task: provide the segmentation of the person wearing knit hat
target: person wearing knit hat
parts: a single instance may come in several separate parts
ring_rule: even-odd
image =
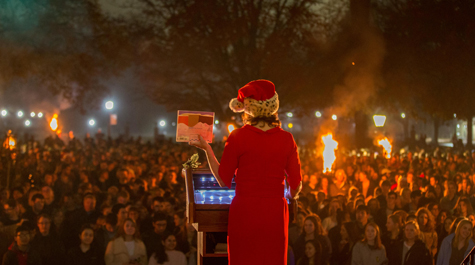
[[[211,171],[221,187],[231,188],[233,177],[236,184],[235,193],[229,212],[228,231],[228,257],[230,265],[260,265],[264,264],[283,265],[287,264],[289,212],[286,199],[297,198],[301,187],[300,161],[295,141],[291,133],[285,131],[281,128],[277,113],[279,106],[279,100],[273,83],[267,80],[254,80],[239,89],[237,98],[231,100],[229,106],[235,112],[243,112],[244,127],[232,131],[226,142],[220,163],[216,158],[211,147],[200,135],[200,141],[193,141],[188,144],[203,149],[206,153]],[[285,179],[290,187],[285,193]]]

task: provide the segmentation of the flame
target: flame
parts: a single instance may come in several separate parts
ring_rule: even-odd
[[[378,143],[380,145],[384,148],[384,156],[388,159],[390,159],[391,158],[392,146],[388,139],[389,138],[386,138],[379,140]]]
[[[322,141],[325,147],[324,146],[323,157],[323,173],[330,172],[332,171],[332,167],[335,160],[336,160],[336,156],[335,151],[336,150],[338,146],[338,142],[333,139],[332,137],[333,137],[332,133],[329,133],[323,136],[322,137]]]
[[[56,114],[54,114],[52,119],[50,123],[50,126],[53,131],[56,131],[58,128],[58,121],[57,119],[58,115]]]
[[[227,126],[229,134],[231,134],[232,131],[235,130],[235,126],[232,124],[230,124]]]
[[[10,129],[7,134],[7,136],[3,144],[4,148],[11,150],[13,150],[14,149],[16,145],[16,141],[12,134],[12,132]]]

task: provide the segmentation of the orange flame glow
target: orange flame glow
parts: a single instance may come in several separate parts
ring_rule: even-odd
[[[323,157],[323,173],[330,172],[332,171],[332,167],[335,160],[336,160],[336,156],[335,151],[336,150],[338,146],[338,142],[333,139],[332,137],[333,137],[332,133],[329,133],[323,136],[322,137],[322,141],[325,147],[324,146]]]
[[[384,148],[384,154],[385,158],[389,159],[391,158],[392,146],[388,139],[389,138],[386,138],[379,140],[378,143],[380,145]]]
[[[56,114],[54,114],[52,119],[50,123],[50,126],[53,131],[56,131],[58,128],[58,121],[57,119],[58,115]]]

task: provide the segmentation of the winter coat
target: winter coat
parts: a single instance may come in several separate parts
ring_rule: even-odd
[[[424,242],[420,240],[416,240],[415,242],[405,255],[404,259],[404,263],[402,262],[403,256],[404,241],[400,241],[395,245],[394,254],[389,261],[388,265],[398,265],[402,264],[407,265],[432,265],[432,257],[431,253]]]
[[[442,242],[440,249],[438,253],[437,261],[436,265],[442,265],[449,264],[451,255],[452,253],[452,242],[455,236],[455,233],[453,233],[444,238]],[[475,245],[475,244],[470,238],[468,247],[465,252],[464,256],[466,257]]]

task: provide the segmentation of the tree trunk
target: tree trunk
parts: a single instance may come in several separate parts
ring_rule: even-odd
[[[469,116],[467,120],[467,149],[470,150],[473,148],[473,142],[472,144],[473,136],[473,116]]]
[[[433,146],[439,146],[438,141],[439,135],[440,119],[438,117],[434,117],[434,133],[432,142]]]

